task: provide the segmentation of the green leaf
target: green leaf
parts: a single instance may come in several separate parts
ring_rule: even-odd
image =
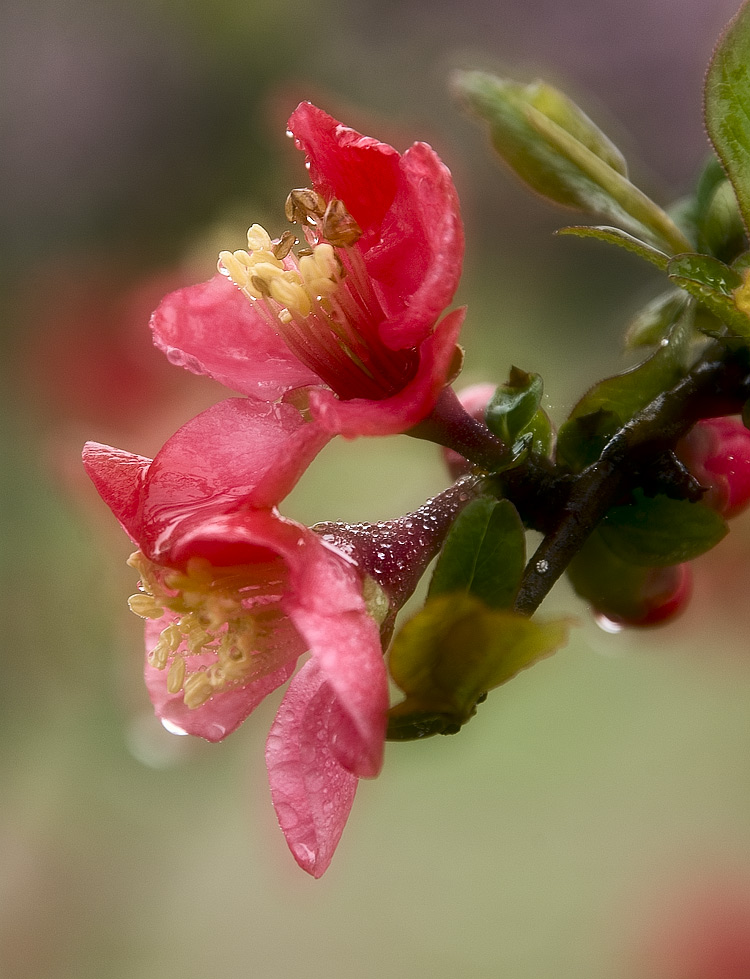
[[[667,254],[648,243],[618,228],[602,226],[569,226],[558,230],[556,234],[592,238],[616,245],[636,254],[640,257],[654,265],[662,271],[666,270],[669,259]]]
[[[689,317],[683,317],[674,327],[667,343],[659,347],[655,353],[641,364],[620,374],[605,379],[594,386],[581,398],[558,433],[557,448],[557,460],[577,472],[596,461],[607,441],[638,412],[683,376],[687,363],[687,356],[692,335],[692,325]]]
[[[616,216],[620,210],[626,217],[618,222],[627,225],[640,235],[644,232],[667,245],[671,253],[687,251],[692,245],[669,215],[620,173],[615,170],[553,120],[547,117],[532,106],[526,108],[526,114],[533,127],[570,162],[587,176],[598,192],[590,201],[592,211]],[[612,202],[609,209],[596,203],[603,196],[605,202]]]
[[[618,558],[629,563],[650,567],[668,566],[692,560],[714,547],[729,532],[726,523],[720,515],[702,503],[672,499],[665,496],[645,497],[641,491],[636,491],[634,503],[612,508],[600,524],[601,538]]]
[[[511,501],[480,498],[470,503],[461,513],[451,528],[435,568],[429,590],[429,598],[448,593],[466,592],[474,595],[491,608],[507,608],[511,606],[516,595],[525,563],[525,531],[520,518]]]
[[[631,349],[646,346],[655,346],[668,336],[675,323],[684,312],[690,299],[681,289],[671,289],[658,296],[639,311],[631,321],[625,333],[625,347]]]
[[[545,197],[569,207],[588,209],[590,198],[599,196],[602,206],[608,203],[594,183],[555,149],[533,128],[526,115],[528,105],[551,113],[578,140],[613,169],[625,174],[625,164],[621,154],[577,106],[559,92],[539,81],[527,85],[504,79],[482,72],[467,72],[456,75],[456,88],[471,111],[489,124],[493,146],[506,163],[533,189]]]
[[[430,599],[419,613],[405,625],[395,638],[388,661],[392,679],[406,695],[406,699],[389,711],[388,737],[400,740],[422,737],[437,733],[453,733],[473,716],[477,703],[486,692],[502,684],[536,661],[552,653],[566,642],[569,624],[568,619],[541,623],[513,612],[489,609],[476,597],[466,594],[446,594]]]
[[[507,445],[512,445],[530,424],[539,407],[543,392],[543,382],[540,375],[523,371],[512,366],[508,382],[498,387],[488,405],[485,412],[485,420],[488,427],[497,437]]]
[[[705,85],[705,111],[708,134],[721,161],[734,187],[746,228],[750,226],[750,115],[747,110],[750,105],[750,6],[746,2],[724,31],[708,68]]]
[[[722,262],[710,256],[698,254],[686,254],[677,256],[670,261],[667,269],[670,280],[687,292],[719,319],[726,324],[734,335],[750,341],[750,317],[738,308],[735,292],[743,285],[743,279],[739,273]]]

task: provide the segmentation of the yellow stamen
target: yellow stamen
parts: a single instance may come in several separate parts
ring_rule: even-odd
[[[288,653],[267,645],[283,615],[278,605],[283,591],[281,564],[217,568],[204,559],[190,559],[184,571],[159,567],[137,552],[127,562],[139,572],[143,592],[132,597],[131,606],[139,615],[156,618],[168,614],[172,618],[149,653],[148,660],[154,669],[167,670],[166,685],[169,694],[182,692],[185,705],[194,710],[213,696],[235,686],[240,686],[279,667]]]

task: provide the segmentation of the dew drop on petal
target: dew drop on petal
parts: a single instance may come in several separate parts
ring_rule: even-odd
[[[187,736],[188,732],[183,729],[173,722],[166,718],[161,718],[161,723],[165,730],[174,735],[183,736]]]

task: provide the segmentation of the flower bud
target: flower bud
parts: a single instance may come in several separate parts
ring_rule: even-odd
[[[681,613],[685,608],[692,594],[692,572],[688,563],[677,565],[646,569],[639,594],[632,596],[631,607],[625,614],[616,610],[612,614],[606,609],[596,609],[596,612],[617,625],[647,627],[667,622]]]
[[[726,518],[734,517],[750,506],[750,432],[738,417],[720,417],[700,420],[676,446],[676,455],[706,490],[702,501]]]
[[[692,572],[689,563],[656,567],[650,567],[627,562],[613,552],[599,532],[595,531],[568,567],[567,575],[577,594],[589,603],[600,625],[606,629],[610,626],[651,626],[668,621],[684,610],[692,594]]]

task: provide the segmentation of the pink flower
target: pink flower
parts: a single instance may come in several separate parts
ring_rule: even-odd
[[[378,621],[380,588],[362,572],[355,561],[309,529],[281,516],[273,506],[289,491],[329,435],[288,404],[270,404],[249,399],[229,399],[210,408],[180,429],[152,460],[96,443],[86,444],[83,461],[100,494],[139,549],[130,561],[140,574],[142,592],[131,599],[132,610],[146,618],[146,682],[158,716],[169,726],[216,741],[231,733],[266,696],[290,677],[301,654],[309,650],[311,657],[291,683],[268,738],[267,761],[273,801],[288,844],[300,866],[317,878],[327,868],[350,811],[358,778],[376,776],[382,763],[388,695]]]
[[[390,146],[351,130],[309,103],[302,103],[290,117],[289,130],[306,156],[313,188],[291,192],[286,209],[287,216],[300,226],[301,256],[292,253],[293,232],[274,240],[256,224],[248,231],[248,251],[221,252],[220,273],[208,282],[167,295],[152,317],[154,340],[173,363],[212,377],[240,393],[273,401],[299,388],[307,388],[312,415],[327,432],[346,436],[395,434],[407,430],[429,415],[439,395],[456,371],[456,342],[464,314],[459,309],[438,320],[453,297],[460,276],[464,243],[457,197],[449,171],[429,146],[417,142],[402,155]]]
[[[732,518],[745,510],[750,504],[750,432],[738,417],[718,417],[699,421],[678,444],[676,452],[679,458],[706,489],[703,501],[726,518]]]

